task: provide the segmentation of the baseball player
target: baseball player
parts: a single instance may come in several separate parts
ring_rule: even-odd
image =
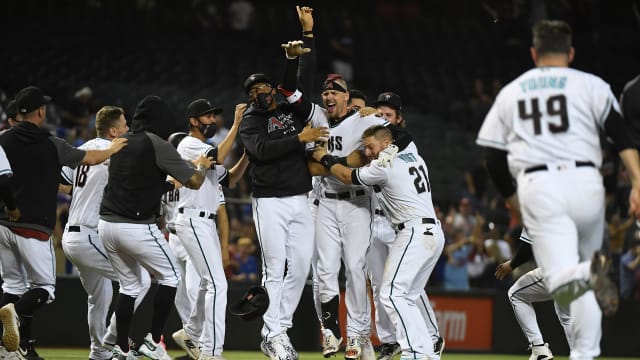
[[[0,319],[3,324],[3,344],[8,352],[18,351],[22,357],[37,357],[31,337],[31,324],[35,311],[45,304],[54,301],[55,279],[54,257],[50,238],[56,217],[56,197],[58,189],[61,166],[96,165],[122,149],[127,140],[115,139],[106,150],[80,150],[72,147],[63,140],[52,136],[49,132],[41,128],[46,116],[46,103],[50,100],[39,88],[30,86],[21,90],[15,97],[18,122],[14,128],[0,135],[0,145],[4,150],[14,172],[10,180],[11,193],[15,196],[15,210],[0,214],[0,264],[2,271],[4,293],[0,301]],[[24,288],[25,272],[28,286]]]
[[[374,160],[370,166],[354,169],[341,165],[338,158],[329,154],[325,148],[318,148],[312,156],[334,175],[336,179],[345,184],[356,184],[374,187],[376,195],[386,215],[396,232],[395,240],[389,249],[389,254],[384,266],[384,272],[380,292],[382,302],[396,329],[396,335],[402,350],[402,358],[423,359],[440,359],[439,355],[434,352],[434,347],[426,322],[420,313],[417,302],[444,246],[444,236],[439,223],[436,219],[431,197],[431,191],[426,164],[414,148],[408,148],[394,156],[398,149],[393,143],[392,132],[386,127],[381,125],[375,125],[363,131],[362,138],[366,156]]]
[[[372,197],[374,208],[372,242],[367,255],[367,261],[368,275],[371,281],[375,305],[376,330],[378,337],[382,343],[378,360],[389,360],[401,351],[400,345],[396,342],[395,335],[396,331],[390,319],[385,310],[379,294],[385,263],[391,246],[395,238],[395,232],[386,217],[376,197]],[[378,111],[386,120],[395,125],[404,126],[404,121],[401,114],[401,97],[389,91],[379,94],[378,99],[374,105]],[[417,304],[428,326],[430,334],[434,343],[434,351],[441,355],[444,345],[444,340],[440,335],[435,314],[425,291],[423,291]]]
[[[88,295],[88,320],[91,343],[89,358],[96,360],[111,358],[111,350],[115,344],[116,330],[115,314],[107,331],[106,322],[107,316],[112,299],[112,281],[118,281],[116,273],[110,263],[98,234],[99,207],[108,177],[108,162],[94,166],[81,165],[74,169],[66,166],[62,168],[61,175],[64,184],[72,186],[72,199],[69,210],[69,217],[62,238],[62,245],[65,255],[78,269],[81,282]],[[83,144],[79,149],[105,149],[109,147],[112,140],[125,134],[129,129],[126,123],[123,108],[107,106],[100,109],[96,116],[96,128],[98,137]],[[141,281],[139,284],[141,296],[136,299],[134,309],[141,303],[150,286],[150,277],[145,270],[138,268]]]
[[[253,167],[252,176],[253,180],[252,209],[262,255],[263,270],[262,281],[270,299],[268,308],[263,316],[264,325],[261,332],[263,339],[261,350],[273,360],[298,359],[286,332],[293,324],[293,315],[301,296],[310,267],[314,244],[313,223],[307,200],[307,194],[311,189],[311,177],[306,163],[305,144],[324,138],[328,133],[326,128],[311,128],[310,107],[302,108],[301,91],[288,91],[283,89],[297,89],[296,75],[298,64],[297,57],[307,52],[298,42],[295,46],[287,43],[285,50],[288,60],[286,65],[284,81],[281,90],[292,104],[278,104],[274,99],[275,92],[265,74],[253,74],[246,79],[244,88],[251,102],[244,115],[239,134]],[[309,49],[313,47],[311,9],[297,7],[299,16],[305,18],[303,24],[304,44]],[[288,270],[285,277],[285,262]]]
[[[168,174],[188,188],[200,188],[213,161],[203,155],[194,161],[196,169],[188,162],[182,159],[176,150],[166,140],[177,124],[166,103],[158,96],[147,96],[138,105],[133,117],[132,130],[122,136],[129,140],[124,152],[111,157],[109,165],[109,177],[100,209],[99,232],[109,259],[118,276],[120,287],[115,311],[117,322],[117,344],[113,350],[115,356],[124,359],[134,358],[128,343],[135,300],[140,295],[139,286],[140,281],[138,269],[141,265],[157,278],[158,288],[155,297],[151,328],[137,351],[152,359],[161,360],[170,359],[161,343],[162,332],[174,298],[180,275],[174,257],[156,223],[156,216],[159,212],[161,195],[175,188],[176,182],[165,180]]]
[[[561,306],[570,306],[571,319],[572,359],[590,359],[600,354],[601,314],[610,315],[616,311],[618,302],[616,286],[606,275],[608,264],[607,258],[597,252],[601,248],[604,222],[604,192],[601,173],[597,170],[603,160],[599,140],[599,132],[602,128],[615,145],[631,179],[630,213],[640,215],[640,167],[636,142],[620,114],[618,104],[608,84],[596,76],[569,68],[575,53],[571,43],[571,28],[565,22],[543,20],[534,26],[531,54],[536,67],[524,73],[502,89],[486,117],[478,135],[477,143],[488,148],[487,167],[498,188],[514,209],[521,209],[524,223],[531,237],[534,256],[542,272],[546,287]],[[512,179],[517,179],[517,195]]]
[[[218,236],[215,220],[219,202],[212,199],[219,199],[219,182],[224,185],[233,184],[241,178],[248,164],[248,161],[245,155],[229,173],[222,165],[214,166],[207,174],[203,185],[198,189],[181,189],[178,204],[178,212],[175,223],[176,233],[196,271],[201,280],[200,286],[203,291],[198,292],[198,297],[191,310],[201,317],[204,312],[204,319],[198,342],[200,346],[200,360],[208,360],[219,359],[223,350],[227,296],[227,283],[222,262],[221,246]],[[205,141],[215,134],[215,121],[214,114],[219,113],[221,109],[213,107],[207,99],[198,99],[189,104],[187,111],[190,128],[189,135],[180,142],[177,149],[184,160],[194,160],[201,156],[212,157],[222,164],[228,154],[235,138],[247,104],[236,105],[235,121],[229,132],[218,148],[208,145]],[[198,333],[190,333],[188,325],[185,330],[188,336],[193,339],[197,338]]]
[[[544,360],[553,359],[553,355],[544,339],[538,326],[533,303],[554,300],[546,288],[544,282],[541,269],[537,268],[522,275],[508,290],[508,297],[519,325],[528,340],[531,353],[530,360]],[[531,239],[523,228],[520,238],[521,243],[512,259],[498,265],[495,276],[501,281],[517,267],[533,258],[531,247]],[[570,316],[568,307],[562,307],[554,302],[555,311],[563,328],[570,347],[572,347],[572,342],[570,324]]]

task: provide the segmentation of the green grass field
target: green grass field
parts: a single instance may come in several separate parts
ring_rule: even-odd
[[[48,360],[62,360],[87,359],[88,353],[88,349],[64,349],[43,348],[38,349],[39,355]],[[442,357],[444,360],[521,360],[528,359],[529,354],[523,352],[523,355],[508,355],[486,354],[453,354],[445,352]],[[263,360],[267,359],[261,352],[251,352],[229,351],[222,354],[226,360]],[[300,360],[319,360],[324,359],[320,353],[300,353]],[[632,359],[626,358],[602,357],[601,360],[613,360]],[[184,353],[174,351],[170,351],[170,355],[173,357],[184,355]],[[568,357],[555,357],[555,359],[564,360]],[[341,355],[330,359],[341,360]]]

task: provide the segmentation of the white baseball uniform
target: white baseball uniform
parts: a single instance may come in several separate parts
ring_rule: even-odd
[[[421,314],[418,302],[430,275],[444,247],[444,235],[433,207],[427,167],[424,161],[416,151],[408,148],[396,156],[390,167],[382,167],[376,159],[368,166],[356,169],[355,177],[360,184],[373,186],[381,207],[396,232],[395,240],[389,248],[389,254],[385,264],[379,296],[396,330],[396,337],[402,349],[402,358],[438,359],[426,320]]]
[[[384,266],[389,253],[389,247],[393,244],[396,234],[381,208],[376,197],[372,197],[375,210],[373,220],[372,242],[366,257],[367,263],[368,275],[371,283],[375,305],[375,321],[377,336],[382,343],[396,343],[396,331],[390,318],[385,310],[379,294],[384,270]],[[422,315],[426,322],[429,332],[434,343],[439,339],[440,335],[436,317],[427,295],[425,291],[422,291],[417,302],[418,306]]]
[[[544,283],[544,279],[540,267],[526,273],[517,279],[508,291],[508,298],[513,308],[516,319],[531,346],[545,343],[537,322],[537,319],[533,303],[553,300],[553,298],[547,289]],[[562,326],[571,349],[572,341],[570,326],[570,317],[569,308],[560,306],[554,301],[555,311]],[[519,240],[531,244],[531,240],[524,229]]]
[[[619,112],[619,106],[608,84],[594,75],[564,67],[542,67],[529,70],[504,87],[498,95],[481,128],[476,141],[480,145],[506,151],[510,170],[518,185],[518,192],[524,224],[532,238],[532,248],[537,262],[543,273],[545,285],[559,302],[571,301],[572,331],[575,346],[571,351],[571,358],[590,358],[599,355],[601,312],[594,295],[588,286],[590,258],[602,245],[604,226],[604,189],[598,169],[602,161],[599,132],[603,128],[610,111]]]
[[[312,291],[313,295],[314,307],[319,320],[321,323],[322,315],[321,302],[319,288],[319,284],[317,272],[317,261],[318,255],[316,246],[313,247],[313,255],[311,261]],[[315,175],[312,179],[312,190],[308,193],[309,206],[313,221],[314,227],[316,219],[319,204],[320,192],[320,177]],[[315,237],[315,230],[314,235]]]
[[[88,321],[91,344],[90,358],[96,359],[108,357],[111,353],[102,346],[103,342],[115,344],[116,340],[116,324],[115,313],[112,316],[107,330],[106,321],[113,294],[112,281],[118,281],[117,275],[108,259],[103,244],[99,237],[97,229],[99,218],[99,210],[108,177],[108,161],[94,166],[80,165],[75,169],[64,166],[61,171],[61,177],[68,184],[73,186],[71,204],[69,210],[69,217],[63,233],[62,242],[63,251],[67,257],[78,269],[81,282],[88,295]],[[136,300],[134,304],[136,309],[141,303],[150,286],[150,277],[147,271],[138,266],[140,276],[139,289],[141,295]],[[107,149],[112,142],[102,138],[95,138],[82,145],[79,149],[90,150],[96,150]]]
[[[201,279],[199,294],[191,312],[196,311],[201,317],[204,312],[204,321],[199,339],[202,354],[213,356],[220,356],[223,350],[225,327],[225,319],[227,299],[227,283],[222,262],[221,247],[216,228],[215,218],[219,204],[219,181],[224,181],[228,174],[224,166],[218,165],[213,169],[207,172],[206,178],[199,189],[181,188],[178,204],[178,213],[175,224],[177,234],[193,265]],[[187,136],[179,144],[177,149],[184,160],[195,160],[201,155],[207,155],[214,147],[192,136]],[[204,302],[200,299],[204,294]]]
[[[321,178],[320,189],[320,201],[316,221],[315,235],[317,244],[318,256],[317,267],[321,302],[325,303],[340,294],[338,278],[342,260],[345,265],[346,286],[345,301],[347,312],[347,336],[366,336],[370,334],[371,321],[370,307],[366,284],[366,254],[371,244],[372,215],[373,211],[369,187],[361,185],[346,185],[333,176],[327,176]],[[361,117],[359,112],[354,112],[336,124],[329,124],[327,119],[323,126],[328,126],[330,131],[327,148],[330,155],[342,157],[347,156],[354,151],[362,148],[361,134],[368,128],[374,125],[383,125],[387,123],[384,119],[373,115]],[[325,115],[323,111],[317,110],[313,113]]]
[[[19,264],[19,266],[12,267],[8,267],[3,271],[14,273],[7,276],[6,274],[2,285],[3,292],[20,296],[26,292],[28,288],[28,283],[26,271],[23,264]],[[10,176],[14,174],[3,148],[0,145],[0,175],[6,175]],[[7,232],[10,233],[10,232],[7,228]]]

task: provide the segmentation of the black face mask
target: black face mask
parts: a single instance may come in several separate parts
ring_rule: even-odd
[[[206,125],[201,123],[200,122],[200,126],[198,128],[202,134],[203,134],[206,139],[210,138],[214,136],[216,132],[216,124],[214,123]]]
[[[256,99],[255,105],[258,109],[267,110],[268,110],[270,106],[273,101],[273,96],[271,92],[267,93],[263,93],[257,94]]]

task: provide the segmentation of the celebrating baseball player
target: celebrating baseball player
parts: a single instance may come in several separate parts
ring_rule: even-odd
[[[62,168],[61,177],[67,185],[72,185],[72,199],[69,210],[69,217],[62,238],[62,245],[65,255],[78,269],[81,282],[87,293],[88,310],[87,314],[91,344],[89,359],[111,359],[111,351],[116,341],[116,320],[113,314],[108,331],[106,327],[107,316],[112,299],[113,290],[111,281],[117,281],[118,277],[107,257],[101,240],[98,235],[99,208],[108,178],[108,162],[94,166],[81,165],[74,169],[66,166]],[[79,149],[105,149],[109,147],[112,140],[123,135],[129,130],[124,115],[124,110],[118,107],[106,106],[99,110],[96,116],[96,128],[98,137],[83,144]],[[137,267],[140,278],[140,296],[135,300],[134,309],[141,303],[150,286],[150,278],[147,271]]]
[[[508,290],[508,297],[519,325],[528,340],[531,353],[530,359],[541,360],[554,359],[548,344],[544,340],[538,325],[533,303],[547,301],[553,299],[544,283],[541,268],[536,268],[519,277]],[[524,229],[520,237],[520,245],[512,259],[498,265],[495,275],[501,281],[517,267],[533,258],[531,247],[531,239]],[[572,343],[569,308],[560,306],[557,302],[554,302],[555,311],[562,326],[571,349]]]
[[[292,325],[293,315],[300,299],[309,270],[314,245],[313,236],[313,222],[307,202],[307,194],[311,188],[311,177],[306,163],[305,144],[324,138],[328,133],[326,128],[314,128],[310,126],[308,109],[300,109],[301,92],[281,90],[294,104],[278,104],[275,100],[275,91],[265,74],[253,74],[246,79],[244,88],[251,102],[245,114],[239,133],[253,167],[253,183],[252,204],[254,220],[263,257],[263,272],[262,281],[267,290],[270,301],[267,310],[263,315],[264,325],[262,329],[262,351],[273,360],[297,359],[297,354],[291,344],[286,332]],[[286,46],[287,61],[282,89],[296,89],[297,57],[313,48],[313,38],[304,36],[306,49],[302,47],[302,42]],[[302,8],[298,11],[310,14],[311,10]],[[285,261],[288,265],[285,278]]]
[[[222,260],[222,253],[215,222],[217,210],[219,206],[219,182],[224,185],[235,184],[242,176],[248,164],[248,159],[244,155],[229,173],[222,165],[214,165],[207,173],[204,183],[199,189],[181,189],[178,204],[178,213],[175,223],[176,234],[201,280],[201,289],[207,291],[200,291],[192,310],[199,314],[205,313],[201,334],[186,333],[192,339],[197,339],[200,346],[199,360],[210,360],[219,359],[223,350],[225,327],[225,318],[227,299],[227,285]],[[213,107],[207,99],[198,99],[189,104],[187,111],[190,126],[189,135],[179,142],[177,149],[184,160],[196,160],[200,155],[216,159],[218,163],[222,164],[226,158],[236,137],[246,104],[236,105],[235,121],[227,135],[217,148],[204,142],[215,134],[215,116],[221,109]]]
[[[136,357],[129,348],[129,339],[134,303],[140,292],[139,286],[140,280],[138,269],[141,265],[157,278],[159,286],[155,296],[151,328],[137,351],[151,359],[162,360],[170,359],[161,343],[162,331],[173,303],[180,275],[175,265],[175,259],[156,223],[156,216],[159,212],[161,196],[175,187],[176,183],[165,180],[168,174],[188,188],[199,188],[203,183],[213,160],[201,155],[194,162],[196,169],[188,162],[182,159],[174,147],[165,140],[176,128],[176,122],[166,102],[157,96],[147,96],[138,105],[132,120],[132,131],[122,136],[129,140],[125,153],[110,157],[109,178],[100,209],[99,232],[109,259],[118,276],[120,288],[115,310],[117,322],[117,343],[113,351],[118,358],[131,359]]]
[[[618,302],[616,285],[606,276],[608,259],[597,251],[602,247],[604,224],[604,191],[602,177],[598,170],[603,160],[598,133],[602,129],[613,142],[628,172],[632,185],[629,201],[631,214],[640,216],[640,163],[638,159],[637,143],[620,114],[618,104],[608,84],[594,75],[568,68],[575,54],[572,44],[572,30],[566,22],[544,20],[534,25],[531,55],[536,67],[524,73],[502,89],[486,117],[478,135],[477,143],[488,148],[486,161],[489,172],[501,193],[515,209],[521,209],[524,223],[531,237],[534,256],[542,272],[546,287],[561,306],[570,306],[571,319],[572,359],[590,359],[600,354],[601,322],[602,314],[609,315],[615,313]],[[517,195],[512,179],[517,179]]]
[[[0,145],[4,150],[13,170],[9,183],[11,193],[15,196],[15,208],[0,214],[0,263],[3,280],[3,294],[0,300],[0,319],[3,324],[3,345],[9,353],[17,351],[24,356],[37,356],[33,347],[34,341],[31,337],[31,324],[35,311],[55,299],[55,277],[54,256],[50,239],[56,220],[56,195],[58,191],[61,166],[95,165],[102,162],[126,146],[126,139],[114,139],[106,149],[96,150],[83,150],[74,148],[63,140],[53,136],[41,127],[45,120],[49,97],[44,95],[41,89],[31,86],[21,90],[15,97],[18,122],[15,127],[0,136]],[[29,283],[25,289],[25,278]]]
[[[434,352],[434,346],[425,320],[420,313],[417,302],[444,246],[444,236],[432,204],[431,191],[426,164],[415,149],[408,148],[396,155],[398,148],[392,144],[393,138],[391,131],[386,126],[376,125],[366,129],[362,135],[362,140],[367,157],[374,159],[369,166],[353,169],[339,163],[339,158],[329,154],[324,147],[318,147],[312,156],[318,161],[340,181],[345,184],[355,184],[374,187],[376,195],[386,215],[396,232],[395,240],[389,249],[389,254],[385,263],[380,293],[383,305],[391,319],[396,330],[396,337],[402,350],[402,357],[416,359],[440,359],[439,355]]]

